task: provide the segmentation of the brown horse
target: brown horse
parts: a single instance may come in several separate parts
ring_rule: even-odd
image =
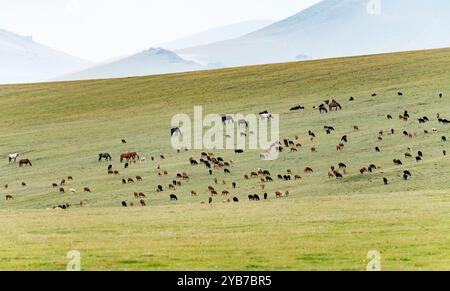
[[[330,101],[327,102],[328,108],[329,106],[329,111],[331,111],[336,110],[334,111],[342,110],[342,106],[335,100],[333,99],[330,103]]]
[[[31,161],[28,159],[23,159],[19,161],[19,167],[30,165],[28,166],[32,166]]]
[[[122,153],[120,156],[120,160],[121,164],[125,159],[128,163],[128,161],[132,160],[136,161],[134,160],[140,159],[139,155],[135,152],[125,152],[127,153]]]

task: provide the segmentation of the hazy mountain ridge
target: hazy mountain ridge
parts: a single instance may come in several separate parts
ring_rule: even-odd
[[[151,75],[201,70],[205,68],[199,64],[189,61],[183,59],[173,52],[162,48],[152,48],[136,54],[113,62],[97,66],[81,71],[56,78],[56,80],[72,80],[95,79],[103,78],[104,79]]]
[[[271,20],[250,20],[252,21],[247,21],[224,26],[214,28],[198,33],[176,40],[157,45],[170,50],[175,50],[190,47],[204,45],[215,42],[233,39],[242,36],[260,29],[270,25],[275,22]]]
[[[87,66],[91,63],[78,58],[55,50],[33,41],[32,37],[26,37],[0,29],[0,83],[38,82],[47,80],[52,77],[80,69]]]
[[[177,51],[181,56],[201,62],[212,63],[220,63],[224,66],[237,66],[292,61],[297,60],[295,56],[302,55],[316,59],[412,50],[445,47],[450,46],[450,1],[438,0],[425,1],[415,0],[403,0],[381,1],[381,14],[372,13],[368,8],[368,0],[325,0],[295,15],[237,39],[215,43],[209,45],[183,49]]]

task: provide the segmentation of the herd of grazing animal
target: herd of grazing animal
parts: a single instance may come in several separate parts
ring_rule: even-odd
[[[234,175],[236,164],[233,160],[226,160],[215,152],[202,152],[197,158],[189,157],[185,165],[186,169],[202,168],[203,178],[212,177],[212,185],[204,189],[195,189],[195,180],[188,174],[188,170],[170,174],[165,167],[171,155],[161,154],[157,157],[151,157],[151,161],[156,164],[157,179],[163,180],[172,176],[172,182],[168,185],[159,181],[153,190],[156,195],[167,192],[168,201],[176,202],[188,195],[194,198],[202,194],[208,194],[208,204],[212,204],[219,194],[225,198],[224,203],[238,203],[242,184],[255,190],[261,190],[261,194],[253,193],[247,196],[249,201],[269,200],[271,196],[278,199],[291,197],[288,189],[303,182],[303,177],[291,169],[287,169],[284,173],[277,173],[273,177],[270,169],[263,169],[259,168],[244,175],[242,182]],[[292,139],[288,137],[271,145],[279,153],[286,153],[294,155],[302,149],[302,144],[298,135]],[[148,200],[152,195],[143,191],[131,191],[130,199],[121,201],[122,207],[132,207],[136,205],[147,206]],[[120,154],[119,159],[126,173],[136,162],[145,163],[147,158],[141,158],[137,152],[129,151]],[[57,183],[52,183],[52,187],[61,194],[69,193],[73,195],[78,194],[71,175]],[[346,164],[341,162],[336,166],[332,165],[327,178],[333,178],[339,181],[344,180],[351,170]],[[312,109],[318,110],[320,114],[325,113],[339,112],[344,108],[333,98]],[[121,185],[124,192],[128,191],[126,187],[131,184],[137,187],[146,179],[144,174],[121,177]],[[415,159],[417,163],[421,162],[426,158],[422,150],[414,152],[409,147],[404,155],[406,159]],[[347,133],[341,137],[336,146],[336,151],[341,152],[346,149],[346,145],[352,143],[351,134]],[[374,173],[381,170],[382,166],[372,165],[362,166],[359,170],[360,174]],[[376,153],[383,153],[380,143],[388,136],[383,130],[377,134],[378,144],[373,145]],[[241,126],[249,127],[246,120],[235,121],[231,116],[225,115],[221,118],[224,123],[236,123]],[[104,152],[97,155],[99,164],[105,161],[110,163],[114,157],[109,153]],[[332,139],[336,130],[335,126],[325,124],[323,128],[327,136]],[[403,122],[412,122],[411,113],[405,109],[398,117]],[[122,176],[111,163],[107,168],[107,175]],[[416,119],[420,125],[431,123],[432,119],[426,116],[421,116]],[[417,133],[404,130],[403,135],[411,139],[419,138]],[[261,119],[271,119],[273,115],[268,110],[259,113]],[[319,173],[309,166],[303,167],[303,173],[307,175]],[[388,186],[395,182],[395,177],[383,177],[383,184]],[[8,156],[9,164],[16,163],[20,154],[16,153]],[[49,209],[60,209],[67,210],[72,206],[68,203],[63,203]],[[409,170],[404,170],[401,175],[406,182],[413,177]],[[288,109],[292,113],[305,110],[305,106],[297,105]],[[19,167],[32,166],[30,159],[20,159]],[[309,129],[308,134],[310,142],[314,143],[317,137],[316,133]],[[404,163],[397,157],[392,157],[394,166],[403,167]],[[264,190],[271,185],[276,185],[278,189],[271,195]],[[241,149],[237,149],[233,152],[238,160],[246,152]],[[180,128],[171,128],[170,135],[181,135]],[[437,121],[443,125],[450,123],[438,114]],[[91,187],[83,187],[83,192],[88,195],[93,193]],[[12,201],[16,198],[10,193],[5,196],[6,201]],[[423,131],[426,134],[439,132],[437,128]],[[222,173],[227,177],[219,182],[218,173]],[[318,151],[316,146],[310,148],[312,154],[316,154]],[[389,122],[396,122],[392,117],[392,113],[387,115]],[[441,143],[447,142],[447,136],[440,136]],[[177,149],[177,154],[190,151],[187,149]],[[80,208],[87,204],[87,200],[80,200]],[[353,125],[354,132],[358,132],[361,128],[357,125]],[[396,131],[392,128],[389,132],[394,137]],[[349,102],[355,103],[356,98],[350,97]],[[128,145],[127,141],[123,138],[122,145]],[[27,182],[22,182],[22,187],[28,187]],[[443,156],[447,156],[447,150],[442,150]],[[262,153],[260,160],[264,160],[266,154]],[[397,96],[405,96],[400,91]],[[377,97],[376,92],[371,97]],[[7,184],[4,189],[9,189]]]

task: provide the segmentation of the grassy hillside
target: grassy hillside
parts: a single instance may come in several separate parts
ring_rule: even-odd
[[[374,249],[383,252],[383,269],[449,269],[448,211],[450,204],[448,175],[450,159],[441,153],[449,146],[441,141],[441,135],[450,136],[450,127],[438,123],[435,116],[450,117],[448,104],[450,49],[228,69],[224,70],[126,79],[5,86],[0,86],[1,129],[0,154],[5,159],[0,165],[0,183],[9,185],[8,189],[1,188],[0,213],[0,269],[64,269],[67,262],[66,253],[72,249],[81,250],[83,269],[365,269],[367,251]],[[283,153],[279,160],[270,162],[259,161],[259,151],[249,151],[241,156],[223,150],[215,153],[235,162],[230,177],[217,170],[215,176],[229,183],[216,188],[229,190],[242,201],[236,204],[222,203],[223,197],[215,198],[211,207],[199,203],[208,199],[207,186],[214,183],[203,166],[190,167],[188,157],[199,157],[200,151],[177,153],[171,148],[169,132],[172,115],[180,113],[192,114],[194,105],[203,105],[205,113],[256,113],[266,109],[281,114],[281,137],[299,136],[303,147],[298,153]],[[269,169],[273,175],[284,174],[288,168],[303,176],[302,181],[267,183],[270,200],[262,202],[247,202],[246,196],[260,191],[258,179],[245,181],[243,175],[259,168]],[[177,190],[178,202],[170,202],[168,196],[171,192],[155,193],[156,184],[169,185],[177,172],[187,171],[192,179]],[[148,160],[125,169],[119,163],[118,154],[129,150],[138,152]],[[343,111],[320,115],[312,106],[334,97],[343,105]],[[134,200],[133,191],[146,192],[148,207],[120,208],[122,200]],[[101,151],[113,154],[113,165],[121,172],[120,176],[106,176],[107,162],[98,163],[97,156]],[[341,182],[327,177],[330,166],[340,162],[348,164],[348,173]],[[33,167],[19,168],[17,164],[8,164],[7,155],[14,152],[25,153],[23,157],[32,160]],[[75,179],[65,187],[77,189],[77,194],[59,194],[51,185],[70,175]],[[424,152],[424,162],[403,158],[408,147]],[[66,212],[47,211],[47,207],[69,202],[74,206]],[[361,175],[358,170],[371,164],[382,167],[377,173]],[[121,179],[138,175],[145,179],[141,183],[122,185]],[[350,140],[343,152],[336,152],[336,145],[345,133]],[[396,117],[407,109],[412,117],[407,123]],[[275,199],[274,191],[291,192],[290,198]],[[333,125],[337,131],[331,135],[325,135],[323,125]],[[299,103],[307,110],[291,113],[288,108]],[[169,172],[169,177],[158,177],[157,164]],[[402,176],[405,169],[412,171],[413,177],[405,183]],[[421,126],[416,119],[426,115],[432,121]],[[307,130],[315,131],[317,138],[314,142],[309,141]],[[418,134],[412,139],[401,135],[404,130]],[[315,169],[315,174],[302,173],[306,165]],[[168,159],[151,161],[150,157],[164,154]],[[404,165],[400,167],[391,163],[394,158],[402,159]],[[81,193],[86,185],[94,191],[91,195]],[[386,132],[382,142],[377,139],[380,129]],[[16,197],[13,201],[4,201],[6,193]],[[197,190],[199,197],[190,198],[190,190]],[[232,191],[230,181],[236,181],[239,187]],[[383,176],[390,180],[389,186],[383,185]],[[81,199],[87,202],[82,209],[78,205]],[[309,147],[317,147],[317,153],[310,153]],[[374,146],[379,146],[383,152],[375,153]],[[397,131],[394,135],[387,134],[392,127]],[[393,121],[386,119],[387,114],[394,115]],[[129,141],[125,146],[121,142],[122,137]]]

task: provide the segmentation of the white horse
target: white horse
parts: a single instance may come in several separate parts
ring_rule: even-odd
[[[8,155],[9,163],[13,162],[12,161],[16,162],[17,158],[19,157],[19,153],[13,153],[15,154],[10,154]]]

